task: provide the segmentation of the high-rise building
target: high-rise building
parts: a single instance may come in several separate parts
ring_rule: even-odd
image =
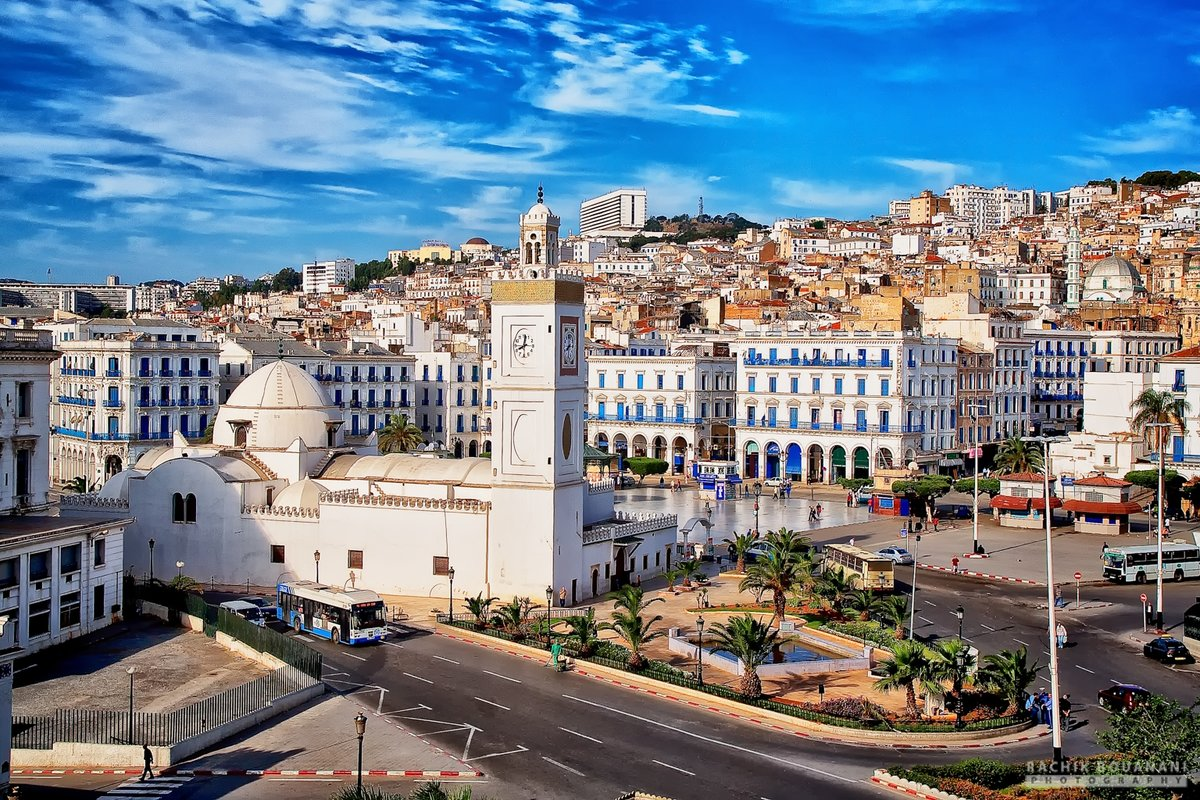
[[[644,228],[647,214],[647,196],[645,190],[627,189],[618,189],[603,195],[583,201],[580,206],[580,236],[628,235]]]
[[[307,263],[303,265],[303,276],[302,289],[304,293],[326,293],[331,291],[333,285],[343,285],[354,278],[355,266],[353,259],[341,258],[330,261]]]

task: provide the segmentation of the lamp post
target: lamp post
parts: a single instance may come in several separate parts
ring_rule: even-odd
[[[1163,546],[1165,497],[1164,490],[1164,471],[1165,429],[1173,427],[1171,423],[1156,422],[1146,424],[1146,428],[1157,429],[1158,447],[1158,493],[1156,502],[1157,508],[1157,562],[1156,605],[1155,622],[1158,632],[1162,633],[1164,624],[1163,601]]]
[[[698,616],[696,623],[698,639],[697,640],[697,680],[699,685],[703,687],[703,667],[702,663],[703,645],[703,640],[704,620],[702,616]]]
[[[1049,658],[1052,709],[1051,714],[1053,760],[1056,766],[1062,764],[1062,738],[1058,674],[1058,653],[1056,627],[1055,586],[1053,567],[1050,494],[1050,470],[1051,470],[1049,445],[1054,442],[1069,441],[1069,437],[1026,436],[1021,439],[1028,443],[1042,443],[1044,456],[1043,462],[1044,504],[1046,547],[1046,582],[1047,590]]]
[[[547,648],[549,648],[551,643],[551,611],[553,599],[553,587],[549,584],[546,588],[547,609],[546,612],[546,640]]]
[[[358,758],[357,781],[357,789],[356,794],[360,799],[362,795],[363,753],[363,741],[366,728],[367,719],[361,711],[354,717],[354,721],[358,742]]]
[[[313,555],[315,567],[315,582],[319,584],[320,582],[319,571],[319,567],[321,554],[319,550],[315,550]]]
[[[919,544],[921,540],[921,536],[919,532],[914,534],[913,554],[913,566],[911,586],[909,640],[913,640],[915,635],[915,597],[917,577],[917,565],[919,557]]]
[[[134,741],[134,675],[136,671],[136,666],[130,666],[127,670],[129,677],[129,705],[128,728],[128,741],[131,746]]]
[[[754,502],[755,524],[755,536],[759,536],[759,513],[760,505],[759,501],[761,494],[762,488],[760,483],[756,482],[754,486],[753,492],[755,500]]]
[[[978,536],[979,514],[979,468],[980,436],[977,422],[978,418],[977,413],[980,409],[986,409],[986,404],[982,403],[970,405],[970,417],[972,421],[972,438],[974,442],[972,451],[974,462],[973,512],[972,517],[972,530],[973,542],[972,553],[976,555],[979,551]]]
[[[453,624],[453,586],[455,571],[454,567],[450,566],[447,572],[449,580],[449,622]]]
[[[185,563],[181,560],[177,560],[175,564],[177,568],[177,578],[182,579],[182,573]]]
[[[148,541],[149,553],[149,580],[152,584],[154,580],[154,550],[156,542],[154,538],[150,538]]]
[[[953,612],[958,619],[958,639],[961,644],[963,638],[963,627],[965,612],[964,608],[960,605]]]
[[[955,729],[961,729],[963,725],[963,705],[962,690],[966,661],[966,652],[961,649],[956,654],[955,691]],[[961,626],[961,615],[960,617],[960,628]]]
[[[822,682],[818,684],[819,703],[823,704],[823,700],[825,692],[825,684]]]

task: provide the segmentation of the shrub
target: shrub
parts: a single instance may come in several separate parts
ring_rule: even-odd
[[[1014,765],[993,759],[971,758],[958,763],[946,765],[940,768],[940,772],[947,777],[966,780],[991,789],[999,790],[1021,783],[1024,779],[1026,774],[1024,765]]]
[[[890,650],[896,645],[896,638],[893,631],[889,628],[885,628],[875,621],[828,621],[824,623],[824,627],[834,632],[857,639],[862,639],[879,648]]]
[[[844,697],[832,698],[819,703],[801,703],[797,705],[817,712],[834,716],[857,720],[868,719],[882,719],[887,717],[886,709],[864,697],[859,697]]]

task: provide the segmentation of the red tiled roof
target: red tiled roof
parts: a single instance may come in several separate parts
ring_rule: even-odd
[[[1078,486],[1124,487],[1131,486],[1130,482],[1103,475],[1098,475],[1075,480],[1074,484]]]
[[[1159,360],[1179,360],[1200,358],[1200,346],[1195,346],[1182,349],[1163,357]]]
[[[1066,510],[1078,513],[1118,515],[1123,516],[1138,513],[1142,511],[1141,505],[1137,502],[1132,501],[1122,502],[1105,502],[1074,500],[1069,500],[1063,506]]]
[[[998,480],[1005,481],[1037,482],[1041,483],[1044,481],[1042,473],[1026,472],[1002,474],[998,476]],[[1054,481],[1056,476],[1050,476],[1050,481]]]
[[[1023,511],[1033,508],[1038,509],[1044,509],[1045,504],[1044,497],[1029,498],[1004,495],[997,495],[990,500],[991,507],[1004,510]],[[1059,497],[1051,497],[1050,508],[1058,508],[1064,505]]]

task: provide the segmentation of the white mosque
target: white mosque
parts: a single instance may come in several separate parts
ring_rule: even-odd
[[[177,432],[170,445],[157,448],[106,483],[100,493],[64,499],[63,516],[110,515],[116,508],[136,519],[125,531],[126,569],[144,575],[171,576],[180,561],[184,572],[203,582],[273,587],[280,579],[320,577],[322,583],[370,588],[382,593],[446,597],[450,567],[456,596],[541,596],[564,588],[572,604],[604,593],[620,582],[650,577],[671,565],[678,530],[674,515],[615,513],[612,481],[589,482],[584,476],[582,453],[587,370],[583,346],[583,278],[557,269],[559,220],[543,202],[540,186],[537,203],[521,218],[521,267],[492,283],[493,418],[497,421],[492,458],[443,459],[426,455],[378,454],[374,447],[345,447],[340,413],[317,381],[283,359],[258,369],[238,387],[218,412],[212,444],[194,444]]]

